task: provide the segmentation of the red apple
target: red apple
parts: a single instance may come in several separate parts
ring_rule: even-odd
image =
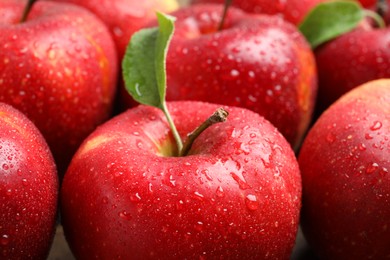
[[[297,146],[306,130],[311,118],[316,92],[316,67],[313,53],[304,38],[294,26],[275,16],[262,16],[245,13],[238,9],[231,7],[225,20],[224,27],[221,31],[216,31],[222,15],[222,5],[203,5],[199,4],[178,10],[171,14],[176,17],[175,29],[167,59],[167,77],[168,83],[167,100],[198,100],[215,103],[244,107],[261,114],[275,125],[293,146]]]
[[[60,171],[64,171],[71,157],[83,139],[99,124],[108,118],[110,114],[115,91],[118,74],[118,62],[113,41],[105,25],[87,10],[73,5],[41,1],[35,4],[25,22],[20,22],[23,10],[27,2],[15,0],[0,1],[0,101],[11,104],[26,114],[38,127],[45,137],[52,150]]]
[[[315,52],[318,69],[319,84],[318,103],[317,110],[318,108],[319,114],[342,95],[357,86],[372,80],[390,77],[390,27],[382,28],[378,28],[368,23],[362,23],[357,28],[334,39],[318,47]]]
[[[97,128],[83,143],[73,158],[63,181],[61,200],[64,231],[71,250],[78,259],[96,258],[105,259],[217,259],[288,259],[293,248],[298,225],[301,189],[299,169],[291,147],[275,127],[258,114],[242,108],[226,107],[230,114],[226,122],[211,126],[197,138],[187,156],[173,157],[176,146],[163,113],[157,108],[142,105],[128,110]],[[214,104],[187,101],[167,103],[181,137],[185,136],[203,121],[219,106]]]
[[[97,15],[108,27],[115,42],[119,57],[123,57],[127,46],[133,33],[144,27],[146,24],[155,19],[155,11],[158,10],[162,12],[172,12],[178,8],[178,4],[176,0],[140,0],[80,0],[51,0],[58,2],[66,2],[76,4],[85,7]]]
[[[324,112],[309,132],[302,146],[299,156],[299,164],[301,169],[303,182],[303,196],[302,225],[304,233],[309,243],[319,256],[325,259],[387,259],[390,255],[389,243],[390,239],[389,219],[390,215],[390,79],[384,79],[369,82],[352,90],[343,96]]]
[[[247,12],[261,14],[278,15],[282,17],[286,20],[296,25],[300,23],[308,12],[318,4],[329,0],[269,0],[234,0],[232,2],[233,6],[237,7]],[[195,4],[200,3],[222,3],[226,0],[192,0],[191,3]]]
[[[44,259],[48,256],[55,230],[58,194],[58,181],[56,168],[53,158],[46,142],[37,128],[25,115],[8,105],[0,102],[0,259]]]

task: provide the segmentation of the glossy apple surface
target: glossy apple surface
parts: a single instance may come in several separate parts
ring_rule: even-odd
[[[38,127],[48,142],[52,150],[60,171],[64,171],[71,157],[83,139],[99,124],[108,118],[110,114],[115,91],[118,74],[118,62],[113,41],[108,31],[102,22],[89,12],[77,6],[46,1],[38,1],[33,7],[26,22],[20,23],[21,16],[27,1],[7,0],[0,3],[0,101],[11,104],[26,114]]]
[[[232,5],[241,9],[247,12],[253,13],[273,15],[277,15],[294,24],[298,25],[309,11],[318,4],[322,2],[329,1],[327,0],[268,0],[232,0]],[[224,0],[192,0],[192,4],[203,3],[224,3]]]
[[[298,166],[292,149],[280,133],[266,119],[251,111],[240,108],[226,107],[230,114],[227,121],[211,126],[196,139],[188,155],[183,157],[171,156],[176,147],[167,122],[160,110],[142,105],[125,112],[102,125],[85,140],[73,159],[64,179],[61,198],[64,230],[68,242],[76,258],[83,259],[90,257],[104,258],[173,259],[222,258],[229,259],[286,259],[290,256],[296,236],[300,206],[301,182]],[[180,135],[184,137],[214,112],[219,106],[212,104],[188,101],[167,103]]]
[[[390,28],[388,27],[381,29],[365,24],[364,26],[360,26],[353,30],[317,48],[315,52],[318,69],[319,84],[317,109],[320,113],[341,96],[350,90],[366,82],[377,79],[390,77]]]
[[[0,102],[0,259],[44,259],[48,256],[55,230],[55,224],[57,211],[58,191],[58,179],[55,164],[50,151],[42,135],[32,122],[20,112],[8,105]]]
[[[386,259],[390,254],[389,242],[390,238],[389,220],[390,216],[390,86],[390,80],[384,79],[369,82],[352,90],[343,96],[324,112],[310,131],[302,146],[299,159],[303,182],[303,196],[302,225],[304,233],[309,243],[318,254],[325,259]]]
[[[309,124],[314,105],[317,87],[317,80],[316,67],[314,56],[307,42],[294,26],[275,16],[266,16],[252,15],[235,8],[230,8],[222,31],[217,31],[222,12],[222,5],[202,5],[198,4],[172,13],[177,19],[175,23],[175,33],[172,39],[167,59],[167,77],[168,83],[167,100],[197,100],[228,105],[239,106],[252,110],[262,115],[277,127],[294,148],[298,145]]]

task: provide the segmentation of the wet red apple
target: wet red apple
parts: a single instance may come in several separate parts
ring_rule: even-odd
[[[52,155],[44,138],[36,127],[24,114],[12,107],[0,102],[0,259],[46,259],[53,241],[57,212],[58,191],[59,187],[56,167]]]
[[[302,146],[299,156],[299,161],[303,182],[303,194],[302,227],[308,242],[317,254],[324,259],[387,259],[390,255],[389,243],[390,239],[389,219],[390,215],[390,79],[382,79],[369,82],[353,89],[339,99],[324,112],[309,132]]]

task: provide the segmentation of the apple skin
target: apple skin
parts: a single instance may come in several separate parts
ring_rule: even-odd
[[[199,258],[254,259],[288,259],[294,245],[298,224],[301,201],[301,182],[299,170],[294,153],[288,143],[275,127],[258,114],[242,108],[226,107],[230,114],[227,121],[211,126],[196,139],[188,156],[180,157],[168,156],[175,145],[163,113],[156,108],[140,105],[117,116],[96,129],[83,143],[73,158],[62,185],[61,200],[64,233],[72,251],[78,260],[93,257],[104,259],[192,259]],[[167,104],[180,135],[184,137],[214,112],[219,105],[192,101],[167,102]]]
[[[127,46],[133,33],[137,31],[156,18],[155,12],[157,10],[168,13],[178,9],[179,6],[176,0],[140,0],[103,0],[105,1],[97,0],[51,0],[58,2],[64,2],[76,4],[84,7],[96,14],[108,27],[115,42],[118,54],[119,57],[123,57]]]
[[[84,9],[74,5],[44,1],[40,1],[35,4],[26,22],[18,23],[27,1],[8,0],[0,2],[0,43],[0,101],[13,105],[27,115],[38,127],[46,139],[56,160],[59,172],[64,172],[73,154],[84,138],[98,125],[107,119],[111,114],[113,100],[115,95],[118,73],[118,61],[113,41],[105,25],[91,13]]]
[[[305,39],[294,26],[275,16],[263,16],[246,13],[236,8],[230,7],[225,23],[224,29],[217,31],[222,11],[222,5],[205,5],[197,4],[172,13],[177,19],[175,23],[175,33],[170,44],[166,63],[167,69],[167,100],[197,100],[247,108],[260,114],[273,123],[286,138],[293,147],[297,147],[308,127],[314,107],[317,89],[317,73],[314,55]]]
[[[318,69],[319,84],[317,106],[317,114],[321,113],[342,95],[355,87],[372,80],[390,77],[390,26],[382,29],[374,28],[366,22],[352,31],[342,35],[335,39],[317,48],[315,53]]]
[[[299,156],[299,164],[301,169],[303,184],[302,228],[309,244],[324,259],[385,259],[389,257],[390,253],[389,243],[390,239],[390,230],[388,226],[390,215],[390,116],[390,79],[384,79],[369,82],[352,90],[343,96],[324,112],[309,132],[302,146]]]
[[[232,0],[232,5],[243,10],[247,12],[260,14],[277,15],[284,18],[285,20],[297,25],[301,22],[307,13],[318,4],[330,0],[272,0],[274,1],[266,0]],[[191,4],[206,3],[217,3],[221,4],[224,3],[224,0],[192,0]]]
[[[12,107],[0,102],[0,220],[0,259],[47,259],[54,235],[57,211],[58,192],[59,188],[57,172],[53,157],[45,140],[37,128],[24,114]]]

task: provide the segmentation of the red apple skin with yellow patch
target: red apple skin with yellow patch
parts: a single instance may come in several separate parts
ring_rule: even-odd
[[[302,146],[299,156],[299,161],[303,182],[303,194],[302,227],[308,242],[318,255],[324,259],[387,259],[390,254],[389,242],[390,238],[389,220],[390,216],[390,79],[384,79],[369,82],[352,90],[343,96],[324,112],[309,132]]]
[[[105,25],[92,14],[83,8],[68,4],[45,1],[38,1],[33,7],[26,22],[20,23],[21,16],[27,1],[6,0],[0,2],[0,101],[13,105],[27,115],[38,127],[46,139],[56,160],[60,172],[64,172],[71,157],[84,138],[98,125],[104,121],[110,116],[117,83],[118,71],[118,62],[114,43]]]
[[[48,255],[54,237],[57,212],[58,190],[59,189],[57,172],[53,157],[45,140],[34,124],[18,110],[4,103],[0,103],[0,259],[46,259]]]
[[[298,225],[300,207],[301,182],[298,165],[293,151],[288,143],[275,127],[259,115],[249,110],[235,107],[223,107],[230,113],[227,121],[212,126],[204,131],[195,141],[188,155],[180,157],[171,156],[175,146],[167,121],[161,110],[143,105],[126,111],[97,128],[83,143],[73,159],[63,181],[61,196],[62,223],[67,241],[77,259],[97,258],[102,259],[247,259],[288,259],[294,246]],[[211,115],[220,105],[189,101],[166,103],[182,139]]]
[[[294,26],[275,16],[263,16],[246,13],[236,8],[230,7],[222,30],[217,31],[222,13],[222,5],[205,5],[197,4],[172,13],[177,19],[175,23],[175,33],[170,44],[167,60],[167,100],[197,100],[234,106],[244,107],[260,114],[276,126],[294,148],[298,146],[311,120],[317,89],[317,74],[314,55],[305,39]]]

